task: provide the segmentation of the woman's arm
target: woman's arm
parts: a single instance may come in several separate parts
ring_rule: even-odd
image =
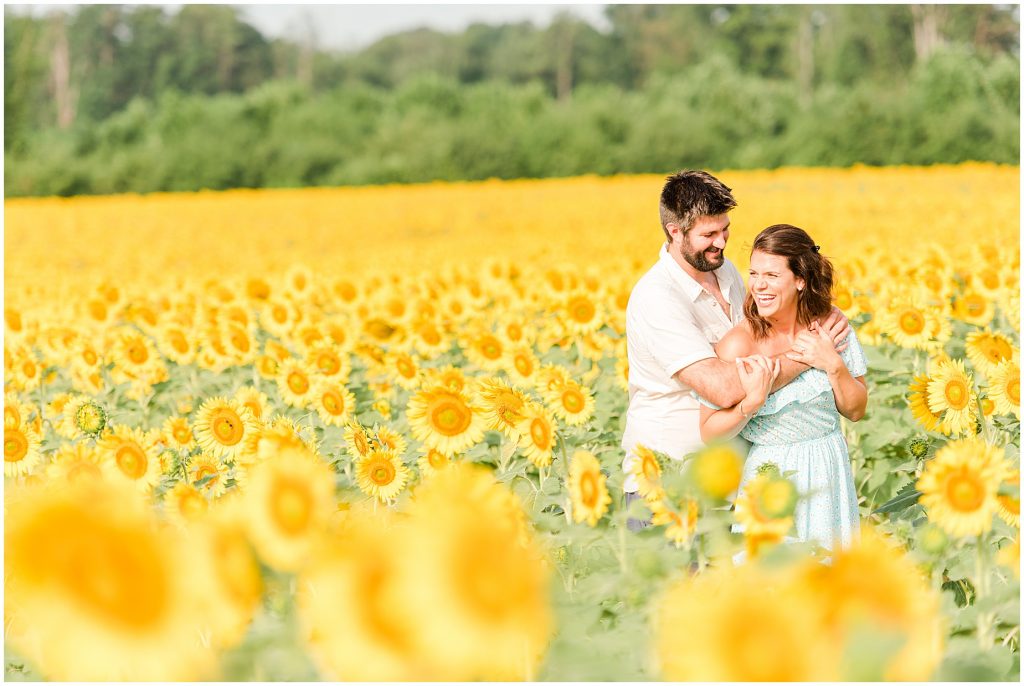
[[[736,359],[737,369],[745,393],[744,397],[736,406],[729,408],[715,409],[702,404],[700,410],[700,429],[702,441],[708,442],[716,438],[731,438],[739,433],[752,416],[764,404],[773,382],[779,372],[780,364],[761,355]]]
[[[843,416],[852,421],[859,421],[865,414],[868,394],[864,376],[853,377],[842,358],[836,350],[831,339],[822,327],[812,323],[810,331],[800,333],[794,344],[794,351],[786,355],[792,359],[803,362],[826,372],[834,394],[837,409]]]

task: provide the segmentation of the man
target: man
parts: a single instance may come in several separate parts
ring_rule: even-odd
[[[730,220],[728,214],[737,204],[729,188],[705,171],[681,171],[669,177],[662,190],[658,213],[668,243],[661,249],[658,262],[638,281],[631,292],[626,311],[627,350],[629,365],[629,404],[622,444],[626,454],[623,464],[627,504],[637,497],[638,483],[628,471],[636,458],[632,450],[639,444],[679,460],[700,447],[699,403],[691,394],[691,390],[721,407],[733,407],[744,395],[735,363],[719,360],[713,347],[732,327],[743,320],[744,283],[736,267],[723,255],[729,238]],[[780,355],[778,375],[771,388],[774,392],[809,367]],[[842,342],[849,332],[848,322],[836,308],[823,325],[835,341]],[[629,521],[631,531],[641,528],[635,520]]]

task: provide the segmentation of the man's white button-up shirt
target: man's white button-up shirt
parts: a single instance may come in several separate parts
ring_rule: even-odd
[[[639,444],[679,460],[702,445],[699,428],[699,403],[691,394],[692,388],[674,378],[677,372],[698,361],[716,356],[713,347],[734,325],[743,321],[744,284],[738,270],[728,259],[715,272],[721,292],[730,305],[730,314],[726,314],[715,298],[679,266],[668,252],[666,243],[661,250],[658,261],[633,287],[626,310],[629,402],[622,446],[627,453],[622,466],[627,475],[624,487],[627,492],[636,492],[636,479],[627,473],[634,458],[633,448]]]

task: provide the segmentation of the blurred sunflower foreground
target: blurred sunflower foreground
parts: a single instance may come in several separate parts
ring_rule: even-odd
[[[774,464],[740,486],[744,458],[732,445],[713,445],[678,463],[640,445],[631,469],[641,497],[624,503],[621,441],[628,386],[624,314],[632,284],[653,261],[662,238],[652,204],[661,176],[14,201],[5,203],[4,404],[5,504],[5,678],[13,680],[792,680],[1016,680],[1019,675],[1019,173],[1015,167],[962,167],[724,172],[738,198],[730,256],[743,271],[745,244],[780,216],[807,228],[837,265],[836,303],[850,319],[868,355],[869,412],[861,422],[845,427],[865,531],[851,550],[833,551],[788,543],[805,494]],[[650,519],[651,527],[632,533],[629,518]],[[906,249],[911,230],[929,238]]]

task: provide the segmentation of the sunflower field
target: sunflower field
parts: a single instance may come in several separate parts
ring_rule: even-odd
[[[844,424],[859,495],[862,535],[851,549],[833,553],[780,542],[790,531],[798,493],[785,474],[765,471],[736,499],[742,456],[732,445],[713,445],[679,463],[647,450],[635,469],[644,497],[625,506],[620,442],[628,399],[624,315],[632,285],[655,261],[663,239],[656,208],[663,177],[655,175],[374,187],[6,200],[5,204],[4,399],[5,507],[5,677],[9,680],[1019,680],[1019,600],[1019,168],[986,164],[949,166],[716,172],[738,199],[727,254],[744,273],[753,236],[782,221],[805,228],[837,266],[836,304],[850,319],[869,356],[869,405],[863,421]],[[631,533],[629,517],[651,518],[654,526]]]

